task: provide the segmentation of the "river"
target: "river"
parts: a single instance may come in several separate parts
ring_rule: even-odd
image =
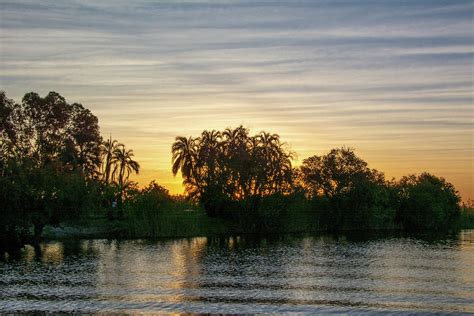
[[[0,262],[0,312],[44,311],[59,312],[121,312],[259,313],[285,313],[292,312],[311,313],[392,312],[407,313],[474,313],[474,230],[465,230],[447,236],[439,237],[386,234],[307,235],[207,237],[181,239],[141,240],[55,240],[43,242],[39,248],[25,247],[17,258],[7,258]]]

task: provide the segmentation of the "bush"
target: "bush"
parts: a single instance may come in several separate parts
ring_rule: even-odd
[[[240,201],[229,201],[221,204],[221,217],[228,222],[234,232],[255,233],[291,232],[315,230],[314,219],[309,202],[302,192],[295,192],[287,195],[279,193],[261,197],[250,197]]]
[[[0,249],[24,246],[22,245],[29,242],[38,243],[43,229],[45,225],[59,225],[60,221],[71,220],[76,220],[82,217],[86,211],[92,209],[94,204],[96,193],[94,184],[86,181],[79,172],[72,171],[66,172],[53,163],[39,168],[25,160],[22,164],[12,161],[5,167],[4,174],[0,179],[0,209],[1,213],[0,232]],[[34,233],[30,234],[33,226]]]
[[[391,188],[385,183],[379,183],[368,180],[364,180],[356,183],[351,190],[330,197],[326,196],[317,196],[312,199],[313,209],[319,219],[320,229],[333,231],[342,230],[381,229],[390,229],[395,228],[395,206],[391,203],[390,192]]]
[[[410,230],[423,229],[437,229],[449,226],[460,214],[460,197],[452,184],[448,182],[443,178],[439,178],[428,173],[424,173],[419,176],[411,175],[401,179],[398,185],[399,195],[399,206],[396,217],[397,221],[406,229]]]
[[[129,237],[155,237],[188,236],[195,236],[219,233],[224,232],[222,224],[219,220],[208,217],[201,209],[187,201],[178,197],[170,196],[169,192],[163,187],[152,181],[148,186],[138,192],[129,200],[125,206],[125,224],[127,228]]]

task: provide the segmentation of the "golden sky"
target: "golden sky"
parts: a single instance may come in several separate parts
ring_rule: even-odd
[[[70,102],[80,102],[99,117],[102,134],[106,137],[110,135],[134,150],[142,168],[138,181],[144,185],[153,178],[176,194],[182,192],[181,179],[172,177],[170,147],[176,135],[196,136],[204,129],[222,129],[242,124],[256,133],[262,130],[278,133],[297,155],[296,165],[312,154],[323,154],[335,147],[350,146],[374,168],[384,171],[388,178],[426,171],[442,176],[455,185],[465,199],[474,197],[473,173],[474,135],[473,80],[473,5],[471,1],[413,1],[380,2],[291,1],[283,2],[225,1],[219,2],[197,1],[68,1],[1,1],[0,66],[0,82],[8,97],[19,101],[26,92],[34,91],[44,95],[51,91],[59,92]]]

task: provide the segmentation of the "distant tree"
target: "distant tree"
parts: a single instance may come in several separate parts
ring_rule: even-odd
[[[399,205],[397,213],[397,220],[407,229],[438,229],[444,227],[449,227],[450,222],[460,215],[460,197],[454,186],[443,178],[437,177],[428,173],[423,173],[419,176],[413,175],[405,176],[398,182],[399,201]]]
[[[466,210],[469,210],[474,211],[474,200],[470,198],[469,197],[467,201],[462,203],[462,207]]]
[[[193,195],[198,190],[199,182],[195,181],[196,176],[197,154],[196,141],[192,137],[186,138],[187,137],[177,136],[172,146],[172,171],[174,176],[180,171],[185,185],[187,189],[188,193],[193,192]]]
[[[154,211],[159,211],[170,205],[172,203],[172,199],[167,189],[157,183],[154,180],[145,187],[139,191],[129,205],[136,210],[147,211],[153,210]]]

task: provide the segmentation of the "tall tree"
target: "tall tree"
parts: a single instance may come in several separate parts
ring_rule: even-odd
[[[398,200],[397,221],[406,229],[412,230],[421,229],[438,229],[443,227],[447,227],[449,223],[460,215],[460,203],[461,199],[459,194],[451,183],[447,182],[444,178],[440,178],[426,172],[419,175],[411,175],[403,177],[397,185],[398,189]]]
[[[178,136],[172,146],[172,171],[175,176],[180,170],[182,175],[184,179],[192,178],[195,172],[194,168],[195,168],[197,156],[196,149],[196,144],[195,140],[191,137],[187,138],[186,137]]]
[[[71,105],[70,122],[68,128],[68,135],[66,139],[66,146],[62,156],[65,163],[69,163],[73,169],[79,168],[81,172],[85,174],[89,177],[99,177],[99,172],[98,167],[101,162],[101,150],[100,146],[102,142],[102,138],[100,135],[98,121],[97,117],[92,114],[90,110],[86,109],[80,104],[75,103]]]
[[[222,132],[216,131],[205,131],[197,138],[177,137],[172,147],[173,174],[181,173],[187,194],[198,198],[204,203],[213,205],[216,203],[207,203],[207,200],[225,199],[235,201],[244,200],[248,197],[260,197],[284,191],[288,187],[292,177],[291,159],[292,155],[285,149],[285,145],[280,142],[277,134],[263,133],[250,137],[248,129],[240,126],[234,129],[228,128]]]
[[[322,194],[329,197],[333,197],[340,194],[351,190],[359,180],[372,177],[379,178],[381,175],[377,172],[369,169],[367,163],[356,155],[351,148],[341,147],[343,148],[333,149],[327,154],[323,156],[319,156],[315,155],[304,160],[301,169],[306,186],[313,195]]]
[[[137,174],[139,173],[140,167],[139,163],[133,159],[134,153],[132,149],[128,149],[123,145],[118,147],[114,150],[113,154],[115,165],[114,175],[116,178],[120,189],[122,190],[125,186],[126,182],[129,178],[129,175],[133,172]]]
[[[110,184],[112,177],[112,173],[114,165],[115,160],[114,154],[118,148],[125,145],[120,143],[116,140],[112,140],[111,136],[105,141],[103,141],[100,147],[101,151],[102,159],[102,179],[106,184]]]
[[[100,156],[99,146],[101,139],[99,131],[98,120],[92,113],[81,105],[76,103],[71,105],[66,102],[65,98],[55,92],[51,92],[43,98],[36,93],[32,92],[24,95],[21,105],[6,99],[4,92],[0,95],[1,103],[0,109],[2,129],[2,150],[6,151],[3,157],[10,157],[19,160],[30,159],[39,167],[55,161],[62,161],[64,168],[81,170],[87,177],[91,177],[100,163],[99,154]]]
[[[97,118],[80,104],[68,104],[64,97],[55,92],[51,92],[43,98],[36,93],[27,93],[20,104],[8,99],[4,92],[0,92],[0,150],[1,178],[0,203],[1,219],[6,219],[0,226],[0,237],[6,235],[22,243],[21,239],[29,234],[31,226],[34,226],[34,233],[37,240],[45,224],[57,224],[69,216],[76,218],[86,209],[90,209],[91,193],[94,189],[89,180],[96,177],[97,168],[100,163],[99,154],[99,147],[101,140]]]

